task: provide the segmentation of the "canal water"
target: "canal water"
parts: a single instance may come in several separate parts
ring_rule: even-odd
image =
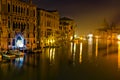
[[[6,62],[2,61],[0,63],[0,80],[120,80],[120,41],[110,40],[93,39],[89,39],[78,43],[72,43],[70,42],[65,44],[61,44],[61,47],[57,48],[46,48],[42,50],[42,53],[31,54],[25,53],[25,56],[23,57],[17,58],[14,60],[10,62]]]

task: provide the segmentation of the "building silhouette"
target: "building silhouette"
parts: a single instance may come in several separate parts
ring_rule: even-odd
[[[32,0],[0,0],[0,49],[18,49],[22,50],[29,49],[33,49],[31,50],[38,48],[45,47],[56,46],[58,45],[60,40],[70,40],[71,36],[75,35],[74,34],[74,20],[66,17],[64,17],[60,19],[60,15],[58,11],[56,10],[47,10],[38,8],[36,5],[32,4]]]
[[[11,49],[22,48],[20,49],[24,48],[24,50],[27,46],[28,50],[30,48],[35,48],[36,46],[36,39],[37,41],[36,36],[37,36],[36,33],[37,25],[36,27],[37,22],[36,19],[37,21],[36,14],[36,7],[37,9],[36,5],[34,5],[32,4],[32,0],[30,0],[27,2],[25,2],[21,0],[0,0],[0,47],[4,49],[9,49],[9,48]]]
[[[39,37],[38,35],[38,41],[39,39],[40,43],[39,45],[43,47],[51,46],[55,45],[56,41],[57,43],[57,39],[59,36],[59,12],[56,10],[47,10],[38,8],[37,10],[37,14],[38,18],[37,16],[38,23],[37,24],[39,25],[37,25],[39,29],[37,30],[39,30],[38,33]]]
[[[75,24],[74,20],[66,17],[64,17],[60,19],[60,26],[59,26],[61,37],[62,40],[66,40],[70,41],[73,37],[75,32]]]

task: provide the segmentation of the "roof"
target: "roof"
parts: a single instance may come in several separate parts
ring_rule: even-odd
[[[72,21],[74,20],[67,17],[64,17],[59,20],[67,20]]]
[[[48,10],[41,8],[37,8],[37,10],[41,10],[49,12],[58,12],[58,10]]]

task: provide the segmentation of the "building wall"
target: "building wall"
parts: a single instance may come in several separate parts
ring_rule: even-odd
[[[40,45],[47,46],[51,44],[52,42],[57,41],[58,34],[57,33],[59,29],[59,15],[58,11],[50,11],[42,9],[38,9],[38,25],[40,28],[40,41],[41,41]]]
[[[62,40],[70,40],[71,38],[72,37],[73,37],[75,29],[75,25],[74,20],[70,19],[66,17],[64,17],[60,19],[60,24],[59,28],[61,33],[61,36]]]
[[[32,4],[27,2],[23,2],[19,0],[2,0],[2,1],[0,0],[0,13],[1,25],[0,25],[2,33],[1,31],[1,46],[6,49],[11,46],[12,46],[13,37],[14,39],[16,35],[16,34],[20,33],[27,41],[27,47],[29,48],[33,47],[31,48],[35,48],[36,47],[36,43],[35,42],[37,41],[36,36],[37,36],[36,27],[37,27],[36,24],[37,23],[36,20],[37,20],[36,17],[36,6]]]

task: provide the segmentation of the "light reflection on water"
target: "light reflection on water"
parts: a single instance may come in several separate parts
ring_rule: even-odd
[[[95,51],[96,49],[95,53],[96,51],[95,55],[97,58],[98,54],[98,37],[96,40],[96,48]]]
[[[118,68],[120,71],[120,41],[118,41]]]
[[[80,46],[80,51],[79,58],[79,62],[82,63],[82,45],[83,45],[81,41]]]
[[[71,51],[73,64],[74,66],[75,64],[76,52],[76,43],[71,43]]]
[[[88,40],[83,42],[77,43],[69,43],[65,45],[67,46],[62,46],[59,48],[45,48],[42,53],[30,54],[22,58],[16,58],[14,62],[2,63],[0,63],[0,74],[3,78],[3,80],[7,79],[6,78],[6,76],[12,76],[16,75],[17,72],[18,76],[13,79],[12,77],[8,77],[12,80],[17,80],[15,79],[22,80],[64,80],[106,80],[110,80],[110,79],[114,80],[118,80],[120,79],[118,69],[120,69],[120,41],[116,44],[115,42],[111,42],[111,40],[104,40],[105,43],[102,47],[100,43],[103,43],[98,39],[88,39]],[[116,53],[116,49],[117,47],[117,51]],[[73,66],[70,65],[75,65]],[[97,67],[96,65],[97,63]]]
[[[93,40],[94,39],[90,38],[88,40],[88,56],[91,57],[92,56],[93,44]]]

